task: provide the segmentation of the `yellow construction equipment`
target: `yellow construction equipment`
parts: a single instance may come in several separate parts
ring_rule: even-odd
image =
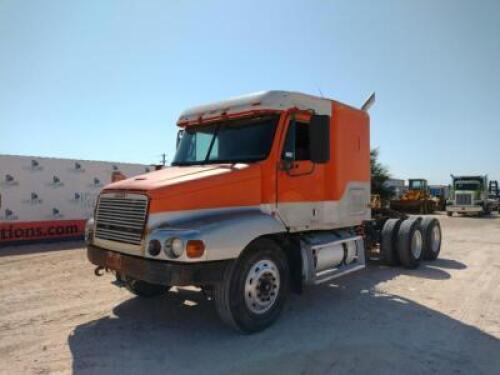
[[[399,199],[390,201],[390,208],[402,212],[425,214],[433,213],[436,208],[436,200],[430,195],[427,180],[423,179],[409,179],[408,191]]]

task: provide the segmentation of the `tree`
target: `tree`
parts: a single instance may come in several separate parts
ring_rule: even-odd
[[[387,200],[391,199],[394,195],[393,189],[386,184],[391,177],[387,167],[378,161],[379,152],[378,148],[376,148],[371,150],[370,154],[371,164],[371,193],[380,195],[382,200]]]

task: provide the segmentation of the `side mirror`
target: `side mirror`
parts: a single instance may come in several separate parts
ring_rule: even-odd
[[[176,143],[176,149],[178,148],[184,134],[184,130],[182,129],[177,132]]]
[[[326,163],[330,160],[330,117],[327,115],[313,115],[310,122],[309,129],[309,141],[310,157],[312,162],[321,164]]]
[[[293,169],[295,159],[294,156],[293,152],[292,152],[289,151],[284,153],[281,163],[282,169],[286,171]]]

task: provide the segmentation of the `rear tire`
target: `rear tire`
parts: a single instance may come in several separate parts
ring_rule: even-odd
[[[406,268],[414,269],[418,267],[423,255],[423,234],[420,226],[421,218],[411,218],[402,222],[398,232],[398,242],[397,240],[398,255],[402,265]]]
[[[283,310],[288,293],[289,271],[287,259],[283,251],[274,241],[267,239],[260,239],[247,246],[240,258],[226,268],[223,281],[215,286],[215,299],[217,311],[220,317],[225,323],[242,332],[247,333],[258,332],[273,324]]]
[[[453,212],[449,211],[446,212],[448,217],[451,217],[453,214]]]
[[[385,223],[382,230],[381,234],[380,253],[381,259],[384,264],[388,266],[396,266],[400,264],[398,253],[397,245],[398,233],[402,220],[400,219],[388,219]]]
[[[442,235],[439,221],[435,218],[427,217],[422,220],[420,225],[422,229],[424,241],[423,255],[423,259],[428,260],[434,260],[438,258],[440,252]]]
[[[165,294],[169,288],[163,285],[156,284],[152,284],[144,281],[134,279],[129,277],[125,277],[125,286],[129,291],[137,296],[142,297],[149,298],[154,297]]]

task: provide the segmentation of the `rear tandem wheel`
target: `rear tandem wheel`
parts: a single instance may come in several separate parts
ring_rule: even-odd
[[[400,226],[403,220],[398,218],[388,219],[384,224],[383,228],[381,232],[380,251],[380,256],[383,263],[388,266],[396,266],[400,264],[397,247],[397,237]]]
[[[441,229],[439,221],[435,218],[431,217],[427,217],[422,220],[421,225],[424,240],[423,259],[428,260],[435,260],[439,255],[441,247],[441,242],[442,236]]]
[[[424,236],[420,224],[423,219],[419,217],[417,218],[410,218],[402,222],[399,229],[397,237],[397,243],[398,255],[402,265],[406,268],[414,269],[418,267],[423,256],[424,244]]]

